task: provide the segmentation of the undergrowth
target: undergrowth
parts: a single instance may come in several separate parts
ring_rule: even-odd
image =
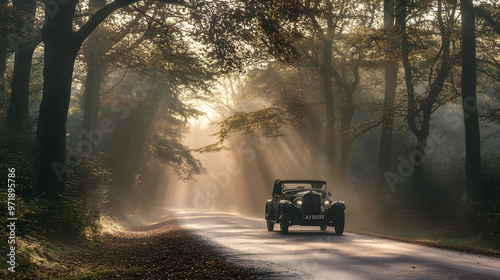
[[[7,224],[8,212],[6,207],[0,211],[0,218],[2,222],[0,229],[0,262],[4,265],[7,261],[7,255],[10,251],[10,245],[16,246],[15,254],[16,272],[33,272],[37,266],[49,264],[51,260],[56,258],[66,246],[72,246],[76,244],[84,244],[88,241],[98,238],[101,230],[99,220],[103,210],[103,206],[106,201],[106,188],[109,178],[109,170],[104,164],[104,154],[91,157],[72,150],[71,152],[82,160],[78,166],[68,169],[65,193],[57,197],[48,198],[43,196],[32,197],[31,189],[35,149],[35,139],[34,132],[29,130],[21,131],[15,131],[1,130],[0,135],[0,178],[7,178],[9,168],[15,168],[15,219],[15,244],[7,245],[10,232],[6,226]],[[7,189],[2,187],[0,194],[0,201],[7,201]]]

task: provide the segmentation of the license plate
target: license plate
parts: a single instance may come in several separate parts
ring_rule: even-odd
[[[311,220],[320,220],[324,219],[324,215],[304,215],[304,219]]]

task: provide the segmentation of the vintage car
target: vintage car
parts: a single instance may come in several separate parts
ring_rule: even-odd
[[[273,231],[275,223],[279,223],[281,233],[286,234],[290,226],[296,225],[305,226],[319,226],[322,231],[326,230],[328,226],[334,227],[336,235],[340,235],[344,232],[345,218],[345,210],[346,206],[344,202],[339,200],[334,201],[330,198],[331,194],[327,192],[325,181],[309,180],[276,180],[273,187],[272,198],[266,202],[265,213],[265,217],[268,231]]]

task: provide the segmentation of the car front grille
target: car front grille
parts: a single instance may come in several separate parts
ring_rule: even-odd
[[[304,214],[317,215],[321,213],[321,198],[319,194],[311,191],[303,195],[303,199],[302,212]]]

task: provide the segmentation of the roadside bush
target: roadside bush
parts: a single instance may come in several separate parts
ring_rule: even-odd
[[[66,187],[65,193],[56,198],[47,198],[42,196],[33,198],[31,194],[33,167],[35,155],[35,140],[34,133],[28,130],[15,132],[4,130],[0,130],[0,178],[7,178],[8,168],[15,168],[16,195],[15,199],[16,235],[16,264],[18,269],[26,271],[32,270],[34,265],[29,248],[40,243],[42,247],[49,245],[53,241],[73,242],[91,238],[99,233],[99,216],[107,199],[106,192],[110,176],[109,170],[104,163],[104,154],[91,157],[74,151],[70,152],[79,158],[79,165],[73,168],[68,168]],[[2,264],[6,262],[8,233],[5,222],[0,228],[1,255],[0,260]],[[0,212],[0,219],[7,222],[8,214],[5,204]],[[3,187],[0,191],[0,201],[7,201],[7,189]],[[38,251],[44,251],[43,247]]]
[[[109,180],[109,170],[105,167],[102,159],[103,155],[92,157],[78,153],[73,150],[73,155],[77,156],[81,159],[81,163],[77,167],[68,169],[65,193],[55,199],[53,198],[39,197],[32,199],[29,203],[28,208],[23,218],[27,231],[34,231],[38,235],[49,239],[60,240],[75,240],[87,238],[91,235],[99,232],[99,216],[106,201],[106,187]]]
[[[475,234],[480,236],[485,239],[490,239],[497,244],[497,248],[500,248],[500,238],[497,233],[500,232],[500,175],[497,170],[500,170],[500,163],[492,159],[483,159],[482,190],[483,194],[481,199],[476,201],[468,198],[464,195],[456,215],[457,226],[463,229],[460,231],[462,235],[470,235]]]

